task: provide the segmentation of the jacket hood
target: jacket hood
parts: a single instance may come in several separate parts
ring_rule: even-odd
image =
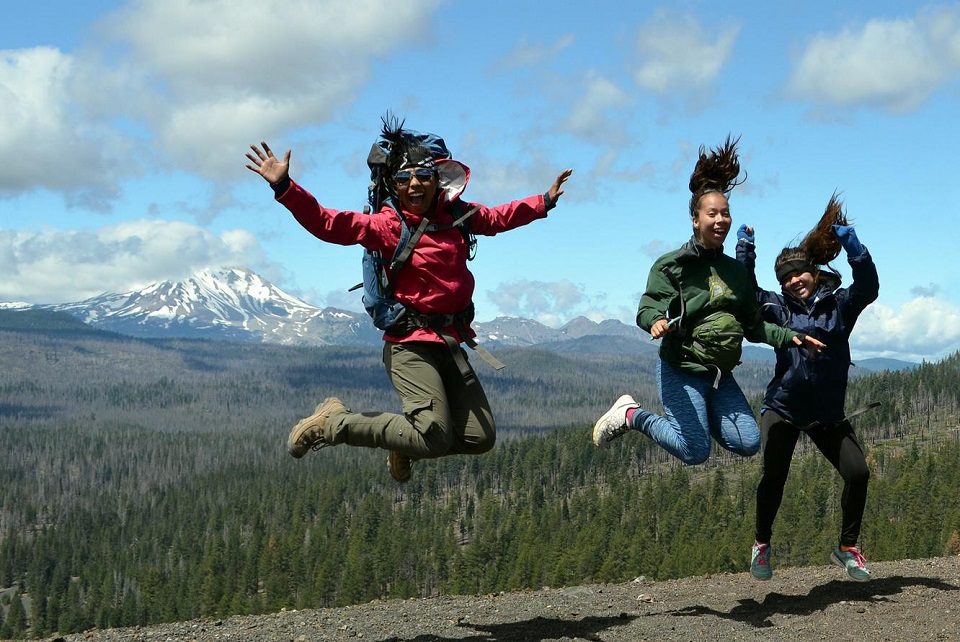
[[[819,280],[816,291],[805,301],[801,301],[792,293],[784,289],[780,290],[786,299],[802,303],[805,307],[809,307],[822,300],[831,296],[840,287],[842,280],[841,276],[830,268],[821,267],[819,274]]]
[[[439,178],[439,196],[441,201],[452,202],[461,196],[469,182],[470,170],[466,165],[458,161],[451,159],[441,159],[436,161],[436,167]]]
[[[826,290],[831,292],[839,288],[842,282],[841,275],[828,267],[824,266],[820,268],[819,286],[818,291]]]

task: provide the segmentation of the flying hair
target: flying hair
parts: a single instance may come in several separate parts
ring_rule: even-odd
[[[700,199],[707,193],[718,192],[726,196],[731,192],[733,188],[743,183],[746,179],[746,174],[742,179],[738,179],[741,170],[736,147],[740,139],[739,135],[735,140],[728,135],[724,144],[716,148],[707,149],[703,144],[699,149],[699,157],[689,182],[689,188],[692,194],[690,202],[690,216],[695,218]]]
[[[841,250],[839,239],[833,229],[834,225],[846,226],[850,224],[843,210],[843,206],[838,196],[835,192],[831,197],[822,216],[814,228],[810,230],[800,243],[800,247],[804,250],[811,263],[818,265],[825,265],[837,258]]]
[[[413,166],[427,167],[431,169],[435,169],[435,163],[430,151],[423,146],[412,132],[403,128],[405,120],[399,120],[390,110],[381,118],[382,122],[381,139],[387,143],[389,150],[386,163],[386,174],[384,178],[392,178],[400,170],[406,167]],[[388,187],[392,189],[392,184]]]
[[[831,197],[821,218],[797,246],[784,248],[776,258],[774,267],[778,281],[782,282],[787,275],[794,271],[809,271],[815,274],[823,265],[831,272],[839,285],[840,275],[829,264],[832,260],[836,259],[842,249],[837,236],[833,229],[833,225],[849,225],[849,221],[843,211],[843,206],[835,192]]]

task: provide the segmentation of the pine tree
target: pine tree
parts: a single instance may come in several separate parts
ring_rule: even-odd
[[[9,608],[0,628],[0,638],[5,638],[9,639],[20,638],[25,635],[27,627],[27,616],[19,592],[15,592],[11,600]]]

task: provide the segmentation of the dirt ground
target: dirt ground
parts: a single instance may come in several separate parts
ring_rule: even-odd
[[[344,608],[291,611],[268,615],[185,622],[141,628],[93,631],[50,639],[68,642],[164,641],[310,642],[317,641],[434,642],[458,640],[473,642],[523,641],[528,642],[587,640],[591,641],[720,640],[727,642],[817,640],[899,641],[960,640],[960,557],[869,564],[875,579],[862,584],[848,580],[842,569],[832,566],[778,569],[772,581],[758,582],[747,573],[697,577],[653,583],[640,578],[624,584],[579,586],[481,596],[449,596],[427,599],[379,601]]]

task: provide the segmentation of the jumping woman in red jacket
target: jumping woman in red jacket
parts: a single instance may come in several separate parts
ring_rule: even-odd
[[[467,265],[469,246],[459,228],[449,228],[422,235],[404,269],[394,276],[395,298],[430,327],[414,326],[384,334],[383,363],[401,402],[402,414],[379,412],[354,413],[334,396],[320,403],[313,414],[299,422],[289,435],[288,451],[298,459],[310,450],[343,444],[389,450],[388,465],[391,475],[400,483],[409,480],[411,461],[457,454],[482,454],[493,448],[496,428],[489,403],[459,344],[476,336],[470,326],[475,280]],[[273,188],[277,199],[307,231],[324,241],[341,245],[357,245],[391,256],[400,240],[401,224],[396,212],[388,204],[373,214],[335,210],[321,206],[314,197],[289,177],[291,151],[278,159],[267,144],[251,145],[248,168],[262,176]],[[458,161],[437,161],[401,123],[384,117],[383,138],[392,141],[386,164],[389,169],[382,188],[391,194],[411,227],[425,218],[440,225],[453,222],[453,213],[469,210],[474,204],[452,206],[466,187],[470,170],[458,163],[460,180],[446,185],[441,165]],[[569,168],[560,173],[547,192],[494,207],[481,206],[469,220],[470,233],[491,236],[546,217],[564,191],[560,188],[573,172]]]

